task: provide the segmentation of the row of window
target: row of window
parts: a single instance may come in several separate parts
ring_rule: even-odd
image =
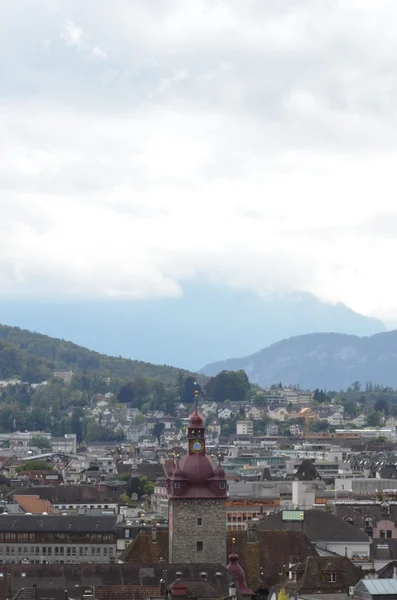
[[[51,541],[60,540],[67,542],[75,542],[80,539],[80,540],[88,542],[100,542],[109,543],[113,542],[115,538],[115,534],[111,533],[77,533],[71,532],[67,533],[39,532],[34,533],[0,533],[0,542],[43,542],[43,543]]]
[[[96,555],[113,556],[114,552],[114,548],[105,546],[78,547],[74,546],[41,546],[43,547],[35,546],[6,546],[0,545],[0,556],[5,555],[18,556],[34,554],[44,556],[60,555],[73,556],[94,556]]]
[[[226,482],[224,481],[220,481],[219,484],[219,489],[226,489]],[[180,487],[180,482],[178,481],[174,481],[173,484],[173,488],[175,489],[179,489]]]
[[[91,505],[85,505],[78,504],[74,505],[54,505],[59,509],[76,509],[77,507],[82,508],[87,508],[91,509],[100,508],[98,509],[104,508],[108,510],[109,506],[108,504],[102,505],[103,504]]]

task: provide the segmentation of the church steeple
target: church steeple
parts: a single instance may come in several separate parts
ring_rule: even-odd
[[[188,428],[188,442],[189,446],[188,450],[190,455],[195,454],[205,454],[205,430],[206,430],[202,416],[198,412],[197,402],[199,393],[197,389],[195,391],[195,410],[190,417]]]

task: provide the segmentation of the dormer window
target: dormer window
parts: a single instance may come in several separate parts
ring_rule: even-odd
[[[382,501],[380,508],[380,512],[381,516],[390,516],[390,505],[388,502],[384,501],[383,503]]]
[[[222,489],[226,489],[226,482],[224,481],[220,481],[219,484],[219,488]]]
[[[174,489],[179,489],[180,487],[180,482],[176,481],[173,484]]]
[[[330,583],[335,583],[337,580],[336,573],[328,573],[327,576],[327,581]]]

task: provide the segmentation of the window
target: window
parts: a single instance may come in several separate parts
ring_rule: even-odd
[[[219,488],[222,489],[226,489],[226,482],[222,481],[220,482],[219,483]]]
[[[328,573],[327,578],[328,582],[333,583],[335,583],[337,579],[336,577],[336,573]]]
[[[203,541],[197,541],[196,544],[196,550],[199,551],[203,551]]]
[[[197,519],[197,524],[198,526],[202,526],[202,518],[200,517],[198,518]]]
[[[345,518],[344,516],[344,521],[352,525],[354,525],[354,519],[350,516],[346,516]]]
[[[387,530],[386,533],[386,537],[388,538],[392,538],[392,532],[391,530]]]
[[[125,538],[129,538],[130,536],[130,531],[129,529],[125,529]]]
[[[373,528],[374,522],[373,518],[371,516],[367,516],[366,518],[365,516],[364,524],[365,528]]]
[[[385,538],[386,536],[386,531],[384,530],[380,530],[380,536],[381,538]]]
[[[91,555],[94,555],[95,553],[95,548],[93,547],[91,547]]]
[[[174,482],[173,486],[175,489],[179,489],[180,487],[180,482]]]

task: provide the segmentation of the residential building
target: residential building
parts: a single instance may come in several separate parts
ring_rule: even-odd
[[[0,521],[0,563],[24,563],[28,562],[37,564],[50,563],[107,563],[112,561],[116,554],[116,516],[94,516],[76,515],[72,516],[44,514],[40,515],[16,514],[2,515]]]
[[[275,423],[271,423],[266,426],[266,434],[269,436],[277,436],[279,433],[279,426]]]
[[[224,408],[219,411],[218,412],[218,418],[221,419],[229,419],[232,417],[233,413],[231,409],[229,408]]]
[[[319,553],[325,556],[329,552],[348,557],[353,563],[370,570],[372,566],[370,555],[370,539],[366,533],[354,525],[349,523],[326,511],[320,511],[316,509],[295,511],[283,510],[259,522],[258,528],[264,530],[292,530],[303,531],[316,547]]]
[[[253,426],[253,422],[250,420],[246,420],[244,421],[237,421],[236,427],[236,431],[237,435],[248,435],[252,436],[254,432]]]
[[[361,569],[354,565],[347,557],[341,556],[309,556],[302,562],[296,562],[294,559],[290,560],[286,570],[287,579],[281,584],[270,591],[268,598],[270,600],[277,600],[280,587],[282,585],[288,595],[297,598],[305,598],[309,595],[315,594],[321,596],[337,598],[340,593],[343,598],[349,590],[355,586],[362,578],[362,573]]]
[[[327,418],[328,423],[333,426],[340,426],[344,424],[344,419],[343,415],[339,412],[336,412]]]
[[[358,427],[362,427],[366,425],[367,421],[367,418],[365,414],[363,413],[361,413],[351,421]]]
[[[246,411],[246,417],[253,420],[262,420],[265,412],[264,408],[256,407],[258,406],[253,406]]]
[[[70,384],[72,380],[73,374],[72,370],[57,370],[55,371],[54,371],[53,375],[55,378],[62,379],[65,384],[68,385]]]

